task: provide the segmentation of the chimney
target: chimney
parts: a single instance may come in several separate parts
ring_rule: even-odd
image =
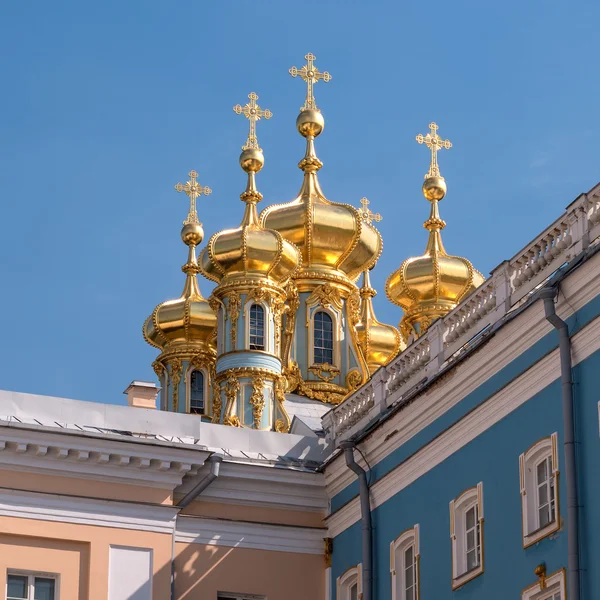
[[[127,396],[128,406],[151,409],[156,409],[156,400],[161,388],[152,382],[140,381],[133,381],[124,392]]]

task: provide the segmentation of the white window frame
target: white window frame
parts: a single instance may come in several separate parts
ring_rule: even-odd
[[[28,577],[28,600],[34,600],[34,592],[35,578],[51,579],[55,581],[55,590],[54,599],[59,600],[60,596],[60,577],[58,573],[53,573],[34,571],[29,571],[18,569],[12,569],[8,568],[6,574],[6,586],[4,598],[8,598],[8,577],[12,575],[22,577]]]
[[[310,316],[308,355],[308,361],[309,367],[316,365],[314,355],[314,318],[317,312],[325,312],[332,318],[332,333],[333,341],[332,355],[333,363],[331,365],[341,369],[340,342],[341,336],[339,328],[340,328],[340,315],[335,311],[328,307],[316,306]]]
[[[562,569],[550,575],[542,578],[534,584],[526,588],[522,591],[521,600],[552,600],[557,592],[560,594],[560,600],[566,600],[566,582],[565,569]]]
[[[272,328],[272,315],[270,307],[265,301],[259,301],[254,298],[250,298],[245,304],[244,309],[245,344],[244,349],[245,350],[253,352],[266,352],[270,354],[274,354]],[[264,312],[264,350],[250,350],[250,309],[254,304],[261,306]]]
[[[186,412],[191,414],[191,376],[193,371],[198,371],[203,374],[204,386],[204,413],[192,413],[198,416],[208,416],[211,414],[210,397],[210,387],[211,383],[209,373],[207,368],[190,365],[189,366],[186,372]]]
[[[465,491],[458,497],[450,502],[450,532],[452,552],[452,588],[455,590],[484,572],[484,523],[483,500],[483,483],[479,482],[476,486]],[[466,514],[474,506],[477,511],[477,520],[476,524],[479,528],[479,535],[477,541],[479,545],[480,557],[479,564],[472,569],[467,571],[466,523]]]
[[[390,569],[392,585],[392,600],[405,600],[405,596],[406,586],[404,561],[402,561],[402,567],[401,572],[397,572],[396,565],[396,555],[404,558],[404,554],[409,547],[413,547],[415,595],[416,600],[420,599],[420,560],[419,537],[419,525],[417,524],[410,529],[405,531],[395,540],[390,543]]]
[[[336,600],[350,600],[350,590],[356,583],[357,589],[357,598],[361,598],[363,590],[362,587],[362,565],[360,562],[359,564],[346,570],[342,575],[337,578],[336,583]]]
[[[538,441],[519,457],[520,485],[522,512],[522,539],[524,548],[531,546],[559,529],[560,525],[558,449],[558,435],[556,432]],[[546,459],[550,461],[551,471],[550,475],[552,482],[548,484],[554,486],[554,520],[549,522],[546,526],[540,527],[539,519],[537,466]]]

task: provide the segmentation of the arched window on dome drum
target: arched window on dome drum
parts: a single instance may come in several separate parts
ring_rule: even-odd
[[[261,305],[253,304],[250,309],[249,338],[249,350],[265,350],[265,320],[264,309]]]
[[[331,316],[325,311],[317,311],[314,316],[314,364],[333,364],[333,321]]]
[[[198,370],[194,370],[190,376],[190,413],[195,414],[205,414],[204,386],[204,374]]]

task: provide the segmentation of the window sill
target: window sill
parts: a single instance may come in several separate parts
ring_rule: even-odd
[[[481,574],[483,573],[483,564],[482,564],[460,575],[456,578],[452,580],[452,589],[455,590],[464,585]]]
[[[543,527],[536,530],[528,534],[523,537],[523,549],[527,548],[535,544],[540,541],[546,537],[559,530],[560,526],[559,517],[556,520]]]

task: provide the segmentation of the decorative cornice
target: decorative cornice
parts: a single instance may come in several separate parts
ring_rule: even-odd
[[[299,527],[217,519],[183,516],[178,519],[175,542],[200,544],[206,546],[220,546],[308,554],[323,555],[324,551],[323,539],[326,535],[326,529],[322,528]]]
[[[169,489],[181,484],[186,474],[196,472],[210,454],[203,446],[193,450],[189,447],[176,448],[161,446],[154,441],[136,438],[125,441],[121,439],[109,439],[88,433],[80,435],[66,434],[53,431],[48,427],[31,426],[0,420],[0,467],[4,468],[71,477],[125,483]]]
[[[174,521],[177,509],[169,506],[149,505],[138,503],[128,503],[111,500],[99,500],[63,495],[55,495],[32,492],[7,490],[0,488],[0,516],[33,519],[37,520],[98,526],[168,534],[172,534]]]

